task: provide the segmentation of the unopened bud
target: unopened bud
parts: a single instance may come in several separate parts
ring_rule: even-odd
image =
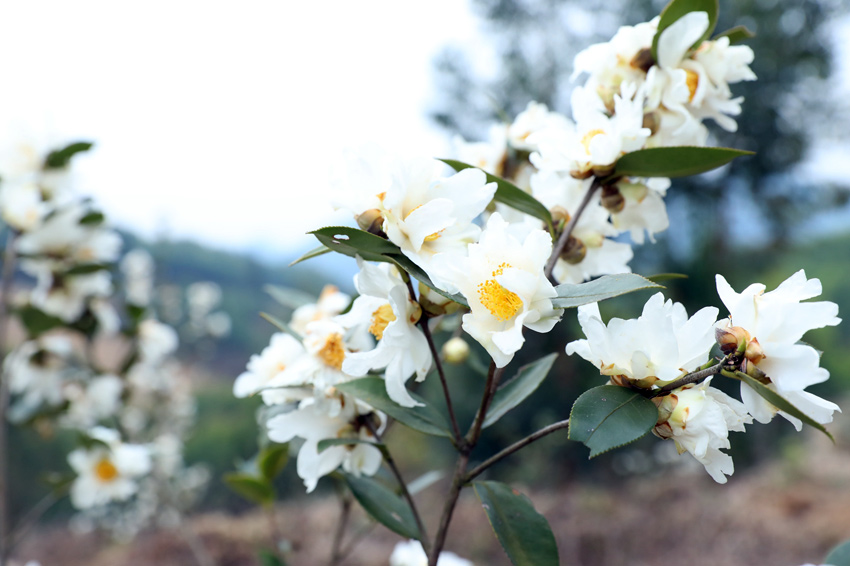
[[[669,394],[667,395],[655,397],[651,399],[658,409],[658,413],[657,424],[660,425],[667,422],[678,404],[678,396],[675,394]]]
[[[602,187],[601,202],[602,206],[610,212],[615,213],[622,211],[625,205],[625,199],[617,187],[612,185],[607,185]]]
[[[770,383],[770,379],[765,372],[763,372],[753,361],[746,359],[741,363],[741,370],[749,376],[763,383]]]
[[[576,179],[581,180],[587,179],[593,175],[593,171],[589,169],[587,170],[577,170],[579,169],[570,171],[570,176]]]
[[[608,165],[595,166],[592,168],[592,172],[596,177],[601,178],[606,177],[613,173],[616,163],[612,163]]]
[[[444,344],[442,348],[442,355],[446,362],[454,364],[462,364],[468,359],[470,352],[470,347],[461,337],[453,337]]]
[[[550,209],[550,213],[552,217],[553,224],[557,226],[563,222],[564,225],[570,221],[571,217],[570,213],[563,207],[558,204]]]
[[[728,355],[736,352],[740,353],[744,352],[751,337],[749,333],[744,328],[734,326],[723,329],[724,328],[715,328],[715,337],[717,342],[724,354]]]
[[[650,112],[645,114],[644,113],[642,127],[649,129],[651,133],[651,135],[655,135],[658,131],[661,125],[661,121],[656,112]]]
[[[573,265],[581,263],[587,255],[587,248],[581,240],[572,236],[570,236],[560,255],[560,258]]]
[[[457,311],[461,305],[441,295],[432,289],[420,283],[419,286],[419,302],[421,309],[433,317],[451,314]]]
[[[630,62],[631,67],[642,70],[643,72],[647,72],[655,63],[655,61],[650,48],[644,48],[639,51],[632,59]]]
[[[758,341],[757,338],[752,338],[748,343],[745,350],[744,354],[747,359],[754,364],[757,364],[761,361],[766,357],[763,350]]]
[[[386,235],[382,229],[384,220],[379,209],[369,209],[357,216],[356,218],[358,225],[361,229],[370,233],[386,237]]]

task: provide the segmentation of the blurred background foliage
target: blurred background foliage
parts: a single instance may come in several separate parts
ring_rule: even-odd
[[[685,304],[690,314],[707,305],[721,306],[714,287],[714,275],[721,272],[738,291],[757,280],[772,288],[800,268],[823,282],[823,299],[837,302],[844,313],[850,306],[850,289],[845,281],[850,258],[850,236],[846,232],[815,240],[804,236],[822,213],[847,208],[848,186],[801,175],[799,167],[810,156],[813,141],[845,137],[848,103],[831,95],[832,47],[826,26],[850,8],[839,0],[740,0],[721,2],[720,31],[741,23],[758,34],[747,43],[754,49],[756,82],[736,84],[732,92],[746,97],[737,134],[714,129],[716,143],[758,152],[715,173],[675,181],[666,198],[672,226],[656,243],[638,247],[631,267],[638,273],[685,272],[690,278],[666,282],[665,296]],[[196,281],[216,281],[223,290],[222,308],[233,320],[231,335],[211,346],[186,346],[182,358],[201,367],[197,383],[198,423],[185,451],[188,463],[207,462],[214,477],[201,507],[242,511],[251,506],[225,487],[220,477],[257,452],[259,434],[254,414],[259,401],[233,398],[232,383],[251,355],[263,350],[275,328],[257,315],[265,311],[285,320],[291,312],[262,291],[268,283],[317,295],[326,281],[351,291],[351,280],[311,262],[290,268],[187,242],[143,242],[126,233],[127,249],[140,245],[148,249],[156,259],[158,284],[183,288]],[[517,115],[533,99],[568,114],[572,56],[590,43],[607,40],[620,25],[646,21],[663,7],[664,1],[632,0],[586,0],[580,3],[551,0],[473,0],[472,4],[490,38],[494,55],[485,77],[477,75],[472,56],[449,46],[435,63],[436,85],[431,115],[449,133],[472,141],[485,138],[488,124]],[[665,473],[640,462],[658,461],[658,440],[652,437],[588,463],[585,447],[566,441],[566,433],[551,435],[493,469],[493,476],[543,486],[576,480],[601,481],[626,474]],[[565,418],[579,393],[603,381],[590,365],[561,354],[549,378],[531,398],[486,432],[474,456],[480,458],[543,426]],[[13,442],[13,509],[19,513],[44,495],[43,470],[69,470],[63,459],[69,439],[57,436],[44,445],[27,436],[35,433],[14,431]],[[850,388],[850,325],[815,331],[805,338],[824,353],[822,363],[832,374],[829,382],[812,388],[813,393],[837,400]],[[396,425],[388,437],[390,446],[411,477],[450,462],[451,447]],[[751,463],[780,453],[794,427],[781,419],[770,426],[752,425],[750,434],[731,436],[738,475]],[[545,337],[528,333],[529,342],[507,373],[552,351],[563,351],[564,343],[582,336],[574,316],[568,311],[563,322]],[[467,367],[449,366],[449,381],[461,421],[471,421],[484,377]],[[603,316],[637,317],[649,293],[643,292],[603,303]],[[291,463],[277,485],[283,498],[305,496]],[[441,406],[436,378],[422,383],[421,392]],[[344,274],[353,270],[353,259],[334,257]],[[472,350],[483,361],[484,350]]]

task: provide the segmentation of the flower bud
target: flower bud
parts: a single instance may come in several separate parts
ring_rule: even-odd
[[[576,179],[581,180],[587,179],[593,175],[593,170],[577,170],[579,169],[570,171],[570,176]]]
[[[584,259],[587,253],[587,248],[581,240],[572,236],[570,236],[560,255],[560,258],[573,265],[581,263]]]
[[[763,350],[758,341],[757,338],[752,338],[748,343],[745,350],[744,354],[747,360],[749,360],[753,364],[757,364],[761,361],[766,357]]]
[[[386,237],[386,235],[382,230],[384,219],[379,209],[369,209],[357,216],[356,218],[358,225],[361,229],[370,233]]]
[[[594,166],[592,169],[592,174],[599,178],[607,177],[608,175],[612,174],[615,168],[616,163],[612,163],[608,165]]]
[[[750,335],[744,328],[733,326],[725,329],[719,328],[715,328],[715,338],[717,343],[724,354],[728,355],[736,352],[743,353],[747,347],[747,345],[751,338]]]
[[[625,199],[617,187],[612,185],[607,185],[602,187],[601,202],[602,206],[610,212],[615,213],[622,211],[625,205]]]
[[[744,359],[741,365],[741,370],[749,376],[763,383],[770,383],[770,379],[767,374],[757,367],[755,363],[747,359]]]
[[[654,135],[659,131],[661,124],[660,118],[656,112],[651,112],[644,114],[643,120],[642,127],[649,129],[652,135]]]
[[[462,364],[468,359],[470,352],[470,347],[461,337],[453,337],[444,344],[442,348],[442,355],[446,362],[454,364]]]
[[[629,63],[631,67],[642,70],[643,72],[647,72],[655,63],[655,61],[651,49],[647,48],[639,50]]]
[[[570,213],[563,207],[558,204],[550,209],[550,214],[551,214],[553,223],[556,227],[562,224],[565,225],[570,221],[571,217]]]
[[[440,316],[447,314],[451,314],[457,311],[461,305],[441,295],[432,289],[420,283],[419,286],[419,302],[421,309],[433,317]]]

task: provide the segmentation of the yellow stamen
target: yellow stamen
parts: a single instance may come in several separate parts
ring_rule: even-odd
[[[115,479],[118,475],[118,470],[110,460],[103,458],[96,465],[94,471],[95,471],[95,475],[101,482],[109,482]]]
[[[605,133],[602,129],[595,129],[590,131],[584,135],[581,141],[582,144],[585,148],[588,153],[590,153],[590,145],[591,141],[596,135]]]
[[[424,242],[430,242],[440,238],[441,234],[445,229],[436,232],[429,235],[424,238]],[[405,215],[404,220],[406,221],[412,213],[423,205],[421,204],[412,209]]]
[[[390,304],[386,303],[374,311],[372,317],[372,321],[369,330],[378,340],[382,339],[384,331],[390,322],[397,320]]]
[[[686,69],[686,83],[689,90],[689,102],[692,102],[697,90],[699,82],[699,75],[694,71]]]
[[[328,336],[324,345],[319,351],[318,355],[327,365],[341,371],[345,353],[342,334],[334,333]]]
[[[478,285],[479,300],[484,307],[494,316],[500,320],[505,321],[514,317],[519,310],[523,307],[523,303],[519,296],[512,292],[506,289],[495,280],[495,277],[503,274],[504,269],[513,267],[507,263],[502,263],[492,273],[492,278]]]

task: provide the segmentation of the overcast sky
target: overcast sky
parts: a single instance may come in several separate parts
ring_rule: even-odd
[[[445,43],[473,44],[477,26],[464,1],[447,0],[413,3],[384,0],[214,2],[210,1],[82,2],[29,0],[2,3],[0,45],[3,85],[0,91],[0,124],[4,137],[48,133],[57,142],[89,138],[98,144],[92,155],[79,158],[76,169],[79,188],[96,198],[110,218],[147,236],[190,237],[218,246],[286,257],[293,248],[313,247],[314,241],[303,233],[332,220],[326,193],[329,169],[344,149],[367,141],[435,156],[446,152],[445,135],[432,127],[424,116],[431,94],[432,60]]]

